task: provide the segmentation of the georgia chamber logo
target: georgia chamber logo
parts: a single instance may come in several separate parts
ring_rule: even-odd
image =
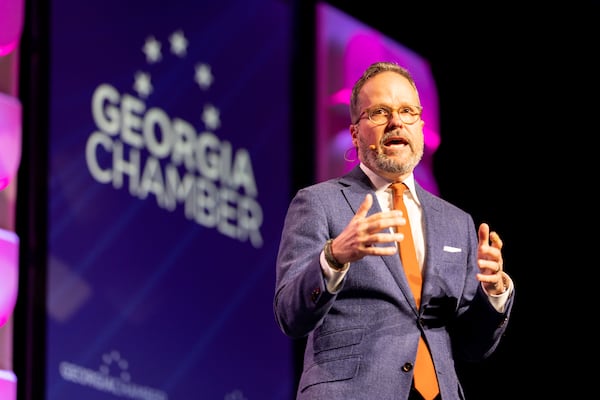
[[[122,92],[109,82],[101,83],[94,90],[91,100],[91,112],[96,129],[88,137],[85,150],[86,164],[93,179],[102,184],[111,184],[116,190],[128,190],[130,195],[142,200],[152,196],[160,208],[173,212],[181,205],[185,217],[204,227],[215,229],[221,234],[240,241],[249,241],[255,249],[263,246],[262,230],[263,210],[257,199],[258,192],[249,150],[242,148],[236,148],[230,141],[220,139],[215,132],[221,127],[220,109],[205,98],[216,79],[209,63],[199,62],[188,68],[189,83],[172,88],[196,99],[198,95],[203,103],[197,107],[199,119],[196,124],[173,114],[178,112],[154,105],[165,97],[150,100],[162,78],[152,75],[153,68],[166,59],[174,65],[190,66],[186,59],[189,42],[182,30],[178,29],[168,36],[169,51],[163,54],[163,43],[153,35],[147,36],[141,45],[141,54],[145,56],[145,69],[132,71],[132,87]],[[203,129],[196,128],[201,122]]]
[[[101,361],[98,370],[94,370],[72,363],[64,361],[59,364],[59,372],[61,377],[65,380],[73,383],[117,396],[131,399],[148,400],[168,400],[168,395],[163,391],[149,387],[136,384],[132,382],[132,378],[129,369],[129,364],[127,360],[121,356],[120,351],[113,350],[102,355]]]

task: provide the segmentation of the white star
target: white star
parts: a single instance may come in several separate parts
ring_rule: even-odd
[[[134,89],[140,97],[146,98],[151,92],[152,94],[153,89],[150,76],[148,73],[138,71],[135,75]]]
[[[202,116],[202,120],[207,128],[211,130],[215,130],[220,127],[220,119],[219,110],[211,105],[209,104],[204,106]]]
[[[154,63],[160,61],[162,57],[161,52],[161,44],[153,36],[149,36],[146,40],[142,50],[146,56],[147,62]]]
[[[209,88],[213,82],[214,78],[211,71],[211,67],[207,64],[202,63],[196,65],[195,70],[195,82],[199,85],[201,89],[205,90]]]
[[[180,29],[170,35],[169,39],[171,47],[171,52],[176,55],[183,58],[186,54],[188,45],[188,42],[183,33]]]

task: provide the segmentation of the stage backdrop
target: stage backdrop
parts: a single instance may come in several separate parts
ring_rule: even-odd
[[[292,16],[290,2],[279,0],[205,0],[105,0],[99,1],[53,0],[51,7],[48,242],[46,395],[45,400],[115,399],[174,400],[204,399],[257,400],[290,398],[294,377],[291,344],[275,325],[272,308],[275,260],[283,218],[289,199],[289,82]]]

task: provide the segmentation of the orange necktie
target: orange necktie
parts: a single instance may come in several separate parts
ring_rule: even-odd
[[[407,211],[404,203],[403,196],[404,191],[407,187],[403,182],[396,182],[391,185],[393,193],[393,208],[402,211],[404,217],[407,221],[405,225],[397,226],[398,232],[403,233],[404,239],[399,242],[400,257],[403,265],[406,276],[414,296],[417,308],[419,308],[421,299],[422,273],[418,263]],[[422,336],[421,335],[418,345],[417,353],[414,368],[414,384],[417,391],[427,400],[432,400],[439,393],[439,389],[434,367],[430,352]]]

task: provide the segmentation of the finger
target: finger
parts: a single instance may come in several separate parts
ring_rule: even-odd
[[[477,274],[477,278],[480,282],[489,283],[493,283],[502,282],[501,277],[495,274],[489,274],[479,273]]]
[[[479,259],[478,261],[478,265],[480,269],[480,270],[484,270],[490,274],[496,274],[502,270],[501,266],[497,261],[493,261],[484,259]]]
[[[393,228],[394,232],[397,226],[403,225],[407,222],[405,218],[401,216],[401,212],[392,211],[388,212],[383,212],[375,214],[369,218],[368,223],[368,231],[373,233],[384,232],[389,231],[389,228]]]
[[[493,230],[490,234],[490,238],[492,246],[497,248],[498,249],[502,249],[503,243],[498,234],[494,231]]]
[[[389,246],[372,246],[368,248],[365,249],[365,253],[370,255],[379,256],[386,256],[393,255],[397,254],[397,247],[392,245],[387,245]]]
[[[393,244],[401,241],[404,239],[404,235],[402,233],[398,233],[394,232],[395,233],[376,233],[371,236],[371,244],[380,244],[396,246]]]

